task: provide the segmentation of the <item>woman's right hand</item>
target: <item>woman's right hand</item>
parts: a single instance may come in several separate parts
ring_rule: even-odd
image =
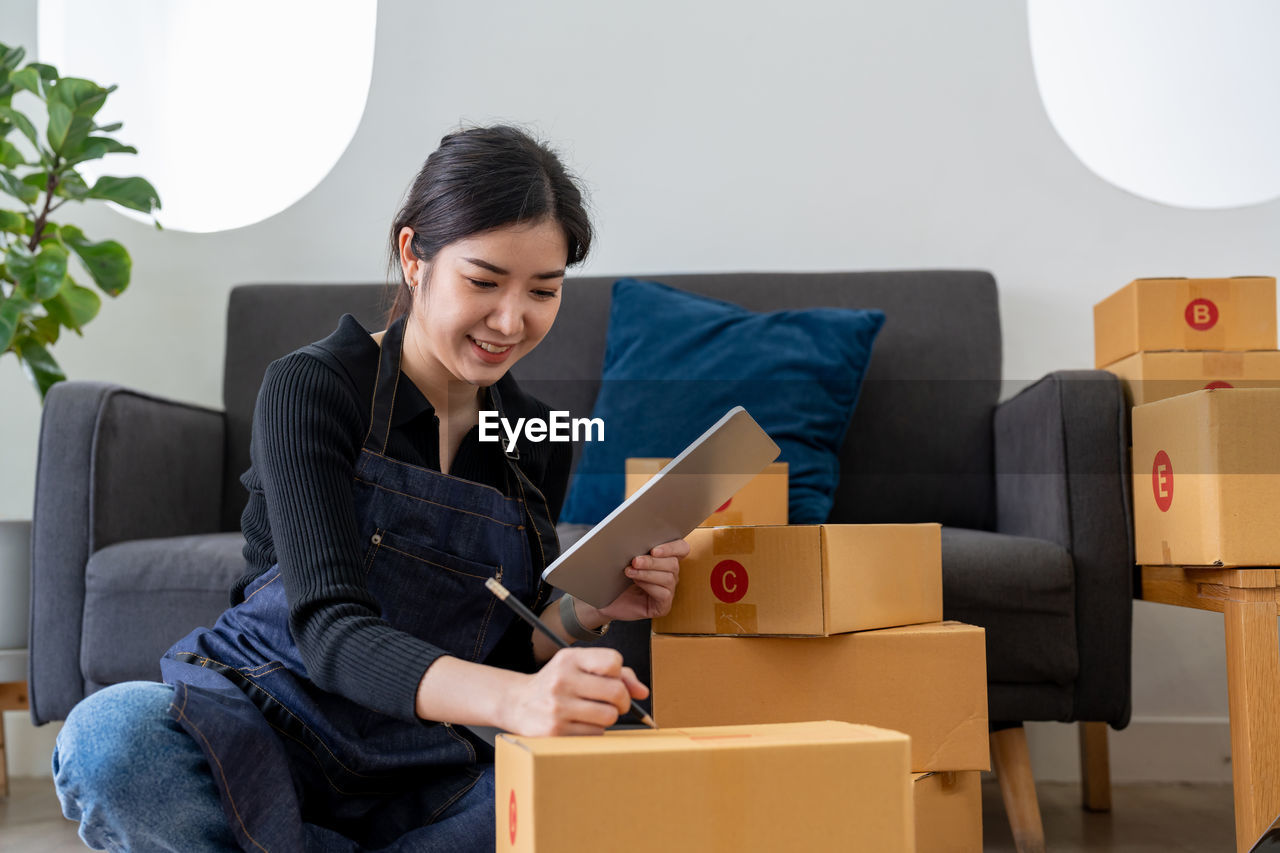
[[[630,668],[622,665],[622,656],[617,650],[607,648],[588,647],[560,649],[539,671],[516,683],[505,703],[506,715],[502,729],[526,736],[600,734],[630,708],[630,699],[645,699],[650,693]]]

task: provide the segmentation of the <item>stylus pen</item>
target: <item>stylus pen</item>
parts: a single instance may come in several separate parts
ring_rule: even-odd
[[[508,591],[500,582],[493,578],[489,578],[485,582],[486,587],[525,621],[548,637],[560,648],[568,648],[569,644],[558,635],[535,615],[532,611]],[[646,726],[657,729],[656,724],[652,717],[632,697],[631,702],[631,709]]]

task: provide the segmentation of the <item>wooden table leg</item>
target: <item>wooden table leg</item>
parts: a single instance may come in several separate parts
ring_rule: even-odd
[[[1104,722],[1078,722],[1078,729],[1081,764],[1082,788],[1082,805],[1085,810],[1093,812],[1109,812],[1111,808],[1111,792],[1109,766],[1108,727]]]
[[[1020,726],[998,730],[990,733],[990,746],[992,761],[1013,835],[1017,853],[1044,853],[1046,848],[1043,827],[1024,728]]]
[[[9,794],[9,788],[6,764],[7,760],[5,746],[3,712],[9,710],[26,710],[28,707],[27,682],[7,682],[0,684],[0,798],[7,798]]]
[[[1275,589],[1231,589],[1224,608],[1237,851],[1246,851],[1280,813],[1280,643],[1277,632]]]
[[[7,798],[9,795],[9,786],[7,772],[7,759],[5,747],[5,728],[2,711],[0,711],[0,798]]]

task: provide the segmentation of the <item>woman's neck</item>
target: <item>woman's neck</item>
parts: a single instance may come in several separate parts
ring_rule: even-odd
[[[430,352],[421,338],[411,328],[406,330],[401,360],[401,370],[414,384],[432,406],[442,423],[448,422],[456,424],[475,419],[478,411],[481,388],[456,379]]]

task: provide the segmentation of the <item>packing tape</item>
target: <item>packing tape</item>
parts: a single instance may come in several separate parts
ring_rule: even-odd
[[[1173,563],[1171,552],[1168,541],[1166,540],[1161,540],[1161,546],[1163,565],[1172,565]]]
[[[717,528],[713,532],[712,541],[713,555],[732,555],[736,554],[749,555],[754,553],[755,528],[749,526]]]
[[[757,606],[753,604],[733,603],[734,604],[716,603],[715,608],[715,630],[717,634],[758,634]]]
[[[1203,352],[1202,359],[1202,375],[1206,378],[1243,378],[1245,373],[1244,360],[1244,352],[1215,351]]]

